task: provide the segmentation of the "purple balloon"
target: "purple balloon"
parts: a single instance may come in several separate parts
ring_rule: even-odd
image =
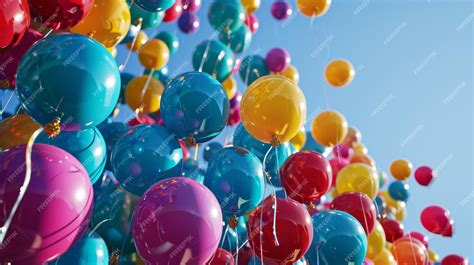
[[[186,12],[184,13],[182,13],[182,14],[178,20],[178,26],[181,31],[188,34],[194,33],[198,28],[200,23],[199,20],[198,15],[197,17],[194,13],[190,13]]]
[[[15,214],[0,251],[0,260],[9,261],[13,264],[37,265],[45,263],[63,254],[81,237],[88,227],[93,203],[93,189],[87,173],[81,163],[66,151],[50,145],[42,144],[34,144],[32,152],[32,166],[31,179],[24,196]],[[0,199],[0,209],[0,224],[4,224],[18,196],[19,190],[23,183],[25,175],[25,157],[26,145],[20,145],[0,153]]]
[[[201,5],[201,0],[182,0],[182,7],[184,12],[188,12],[193,13],[197,12],[200,9]]]
[[[266,63],[267,68],[271,71],[278,73],[283,71],[287,69],[291,61],[290,57],[287,51],[281,48],[273,48],[267,53],[265,61]]]
[[[273,3],[271,7],[271,12],[274,18],[275,18],[278,20],[283,20],[289,17],[292,13],[292,9],[290,5],[290,4],[283,0],[278,0]]]
[[[216,198],[208,188],[193,179],[180,177],[175,177],[158,182],[147,191],[136,206],[132,222],[133,236],[138,253],[147,264],[205,264],[212,256],[217,249],[222,232],[222,215],[220,206]]]
[[[341,158],[345,159],[349,159],[353,152],[353,149],[349,147],[344,144],[339,144],[341,145],[335,145],[337,146],[333,147],[332,154],[333,152],[333,157]]]
[[[240,104],[242,97],[243,96],[241,96],[239,91],[236,91],[236,92],[233,98],[229,100],[230,109],[233,109],[240,108]]]

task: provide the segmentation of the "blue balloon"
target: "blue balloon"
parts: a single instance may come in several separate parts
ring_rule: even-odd
[[[83,237],[79,240],[65,253],[61,256],[55,260],[52,261],[48,264],[63,265],[68,265],[72,264],[79,265],[88,265],[92,264],[97,265],[109,265],[109,253],[105,242],[98,234],[94,233],[90,236],[88,230]]]
[[[132,193],[140,196],[150,187],[155,183],[166,178],[178,176],[181,170],[183,154],[180,145],[172,132],[162,126],[156,125],[138,125],[130,129],[118,140],[112,152],[111,162],[114,174],[125,189]]]
[[[206,172],[203,169],[199,168],[197,161],[196,161],[192,159],[187,159],[183,164],[183,168],[181,174],[181,176],[193,179],[197,181],[202,184],[204,183],[204,180]]]
[[[59,34],[42,39],[32,46],[22,58],[17,73],[17,89],[20,101],[28,114],[35,120],[43,126],[58,117],[61,121],[61,126],[63,131],[76,131],[94,127],[104,121],[115,108],[120,92],[120,74],[115,60],[103,45],[87,36],[76,34]]]
[[[386,206],[386,203],[382,196],[376,196],[375,200],[374,201],[376,207],[377,213],[377,215],[382,215]]]
[[[241,62],[239,72],[240,77],[244,84],[249,85],[259,78],[270,74],[270,72],[266,65],[265,59],[261,56],[257,55],[250,55],[245,57],[243,61]]]
[[[234,0],[215,0],[211,5],[209,9],[208,16],[209,21],[211,25],[215,30],[220,31],[233,31],[239,28],[244,24],[245,16],[245,11],[240,1]]]
[[[160,39],[161,40],[166,44],[169,49],[171,55],[175,53],[178,49],[179,45],[179,41],[177,36],[174,34],[168,31],[161,31],[163,32],[159,32],[155,37],[156,39]]]
[[[150,12],[143,9],[135,3],[138,1],[134,1],[134,3],[134,4],[130,6],[130,7],[131,21],[133,25],[137,25],[138,19],[142,19],[142,23],[141,28],[142,29],[154,28],[161,24],[162,21],[164,16],[164,12]],[[130,5],[131,1],[132,0],[127,0],[127,3]]]
[[[219,37],[219,38],[223,43],[227,45],[236,53],[240,53],[246,50],[249,46],[252,38],[252,34],[248,27],[245,25],[240,26],[237,30],[229,32],[220,32]]]
[[[207,73],[211,75],[216,78],[220,82],[225,80],[231,75],[234,65],[234,55],[232,50],[220,41],[216,40],[207,40],[198,45],[193,53],[192,62],[194,70]]]
[[[103,137],[105,141],[107,153],[107,159],[106,163],[105,168],[110,171],[112,170],[111,163],[111,154],[113,149],[115,145],[119,139],[126,131],[126,130],[130,128],[127,124],[120,122],[114,122],[108,118],[107,120],[97,126]]]
[[[177,1],[175,0],[136,0],[133,2],[146,11],[150,12],[154,12],[165,11],[171,7]]]
[[[169,72],[169,69],[165,66],[157,70],[154,70],[152,74],[154,78],[155,78],[162,82],[163,85],[165,86],[173,79],[168,76]],[[143,75],[149,75],[151,71],[151,70],[144,69]]]
[[[236,128],[234,132],[233,141],[233,145],[242,147],[253,153],[255,155],[263,162],[264,158],[271,146],[270,144],[264,143],[259,141],[249,134],[245,128],[242,123],[239,123]]]
[[[214,194],[219,202],[224,216],[229,217],[233,215],[240,216],[244,215],[256,208],[263,198],[264,192],[264,180],[262,166],[257,157],[245,149],[235,146],[230,146],[224,148],[217,152],[208,166],[207,172],[204,183]]]
[[[52,138],[44,133],[40,134],[36,141],[39,143],[44,143],[58,147],[66,151],[75,157],[85,168],[89,176],[91,183],[93,184],[102,176],[107,160],[107,156],[105,140],[100,132],[96,127],[91,129],[87,129],[75,132],[65,132],[61,133],[56,137]]]
[[[238,244],[240,245],[247,240],[247,228],[245,215],[240,217],[238,217],[238,223],[236,228],[234,229],[229,227],[226,235],[223,230],[222,234],[221,239],[219,246],[222,246],[223,249],[227,250],[231,253],[238,248],[237,241],[238,238]],[[225,239],[224,237],[225,234]]]
[[[311,245],[305,256],[311,264],[347,264],[362,265],[367,251],[367,237],[361,224],[351,215],[341,211],[333,210],[329,210],[318,213],[312,217],[314,232],[314,237]]]
[[[293,145],[287,142],[281,144],[273,150],[269,152],[268,156],[264,162],[264,170],[270,174],[270,182],[273,186],[278,187],[282,186],[280,177],[279,170],[288,157],[297,152]]]
[[[125,91],[128,84],[128,83],[136,76],[130,73],[121,73],[120,75],[121,81],[121,85],[120,94],[119,98],[118,103],[125,103]]]
[[[167,128],[177,135],[178,138],[197,143],[207,142],[217,136],[224,128],[227,123],[229,115],[229,101],[225,91],[220,83],[209,75],[201,72],[187,72],[176,77],[166,86],[161,99],[160,112]]]
[[[392,198],[396,200],[405,202],[408,201],[409,195],[409,185],[406,183],[399,181],[394,181],[389,185],[388,190],[389,194]]]
[[[327,158],[331,152],[332,148],[321,145],[314,140],[311,134],[311,132],[306,132],[306,141],[304,147],[303,146],[302,150],[310,150],[315,151],[321,154],[325,157]]]
[[[212,156],[218,151],[223,148],[222,144],[215,142],[211,142],[204,147],[203,157],[205,161],[209,162],[212,160]]]

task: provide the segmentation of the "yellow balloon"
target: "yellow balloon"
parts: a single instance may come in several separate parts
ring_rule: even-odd
[[[318,143],[322,145],[331,147],[336,145],[342,142],[342,140],[346,137],[348,129],[347,121],[343,115],[336,111],[328,110],[318,114],[313,121],[312,126],[312,136]]]
[[[306,142],[306,134],[305,129],[303,126],[298,132],[290,141],[290,143],[294,146],[297,151],[300,151],[304,146]]]
[[[392,253],[387,249],[383,249],[383,250],[378,257],[374,260],[373,261],[375,265],[397,265],[397,263]]]
[[[375,168],[376,166],[376,164],[373,158],[367,154],[364,153],[354,152],[351,156],[349,160],[349,163],[363,163]]]
[[[432,262],[438,262],[439,260],[440,259],[438,254],[434,251],[430,249],[429,250],[429,260]]]
[[[390,172],[393,177],[398,180],[402,181],[408,179],[411,173],[412,167],[412,166],[411,162],[405,159],[399,159],[394,161],[393,161],[390,166]]]
[[[152,77],[146,90],[144,94],[143,91],[148,78],[147,74],[142,76],[138,77],[131,80],[128,84],[125,90],[125,100],[128,106],[133,110],[138,110],[142,114],[146,114],[158,111],[160,107],[161,96],[163,92],[164,87],[162,83],[156,78]]]
[[[405,220],[406,216],[406,204],[402,202],[399,202],[399,204],[398,208],[395,209],[394,212],[392,212],[394,215],[396,220],[400,222],[403,222]]]
[[[142,46],[138,53],[139,60],[142,65],[149,70],[156,70],[161,68],[167,64],[169,59],[170,54],[169,49],[166,44],[162,41],[158,39],[152,39]]]
[[[338,196],[339,194],[336,188],[333,188],[331,191],[331,197],[334,198]]]
[[[223,87],[226,92],[228,98],[231,99],[234,97],[237,91],[237,84],[235,80],[232,76],[229,76],[228,78],[221,83]]]
[[[385,234],[382,226],[377,220],[371,233],[369,234],[368,239],[368,244],[367,253],[366,255],[369,259],[374,260],[380,255],[385,248],[386,239],[385,238]]]
[[[376,171],[371,167],[365,164],[361,163],[356,163],[348,165],[339,171],[336,180],[336,188],[338,193],[341,194],[345,192],[360,192],[365,194],[371,198],[374,199],[377,194],[379,185],[378,178]]]
[[[314,17],[319,17],[323,15],[327,12],[330,7],[332,0],[297,0],[297,6],[301,13],[305,15],[305,16]]]
[[[241,0],[241,2],[244,8],[248,14],[254,13],[260,6],[261,5],[261,1],[259,0]]]
[[[288,141],[294,137],[305,123],[306,113],[306,101],[303,93],[296,83],[284,77],[277,75],[268,75],[258,79],[251,84],[244,93],[241,102],[241,119],[244,126],[249,133],[256,139],[266,143],[270,143],[276,146],[280,143]]]
[[[398,221],[402,221],[405,219],[406,213],[406,204],[405,202],[396,200],[391,197],[388,191],[384,190],[380,192],[380,196],[383,198],[386,203],[386,207],[389,212],[393,214]]]
[[[86,17],[75,26],[70,29],[71,32],[89,36],[94,39],[103,44],[107,49],[116,46],[126,35],[130,27],[131,20],[130,11],[125,0],[95,0],[91,11],[87,17]]]
[[[331,62],[326,66],[325,73],[325,78],[328,83],[334,87],[342,87],[348,85],[353,79],[355,75],[355,71],[353,66],[348,60],[338,59]]]
[[[144,31],[139,31],[139,32],[136,37],[135,42],[132,47],[133,40],[129,41],[127,44],[127,48],[133,50],[131,51],[136,51],[140,49],[140,47],[146,43],[147,43],[149,39],[147,35]]]
[[[10,148],[17,145],[26,144],[31,136],[36,130],[40,128],[40,125],[30,118],[30,116],[26,114],[18,114],[8,118],[4,120],[0,121],[0,149],[2,150]]]
[[[298,70],[292,65],[290,65],[283,71],[275,74],[283,76],[297,83],[298,83],[300,78]]]
[[[354,153],[358,153],[367,154],[368,152],[368,150],[363,143],[359,143],[355,144],[353,148],[354,152]]]

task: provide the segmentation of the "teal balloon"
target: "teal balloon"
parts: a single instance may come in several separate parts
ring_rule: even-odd
[[[234,0],[215,0],[211,5],[209,9],[208,16],[209,21],[212,27],[216,30],[221,32],[232,31],[236,30],[244,24],[245,16],[245,11],[240,1]]]
[[[211,142],[204,147],[203,157],[205,161],[210,162],[212,159],[213,155],[223,148],[222,144],[215,142]]]
[[[193,159],[187,159],[183,164],[183,168],[181,174],[181,176],[193,179],[197,181],[202,184],[204,183],[204,180],[206,172],[203,169],[199,168],[197,161]]]
[[[388,191],[391,197],[396,200],[400,201],[407,202],[409,197],[409,185],[406,183],[399,181],[394,181],[388,186]]]
[[[248,265],[261,265],[260,259],[256,256],[252,256],[252,257],[248,263]],[[309,264],[305,258],[303,256],[302,258],[295,262],[293,265],[309,265]],[[323,263],[322,263],[320,264],[323,265],[327,265]],[[330,265],[330,264],[326,264],[328,265]]]
[[[225,91],[220,83],[209,75],[201,72],[187,72],[176,77],[166,86],[161,99],[160,108],[160,112],[166,126],[170,130],[180,139],[193,138],[199,143],[206,142],[216,137],[224,128],[227,123],[229,115],[229,101]]]
[[[271,145],[263,142],[259,141],[249,134],[245,128],[242,123],[239,123],[236,128],[234,132],[233,141],[233,145],[241,147],[251,152],[256,156],[263,162],[263,160],[268,151],[271,147]]]
[[[142,23],[141,28],[142,29],[154,28],[161,24],[162,21],[164,16],[164,12],[150,12],[143,9],[135,3],[135,2],[138,2],[134,0],[134,4],[130,7],[131,19],[132,24],[137,25],[138,19],[142,19]],[[130,0],[127,0],[127,2],[130,6]]]
[[[301,149],[304,150],[310,150],[315,151],[321,154],[325,157],[327,158],[331,152],[331,149],[332,148],[321,145],[314,140],[311,134],[311,132],[307,132],[306,135],[306,139],[307,139],[303,148]]]
[[[179,42],[178,37],[174,34],[168,31],[161,31],[163,32],[159,32],[155,37],[157,39],[159,39],[163,41],[167,46],[169,48],[170,54],[173,54],[178,50],[179,46]]]
[[[89,236],[90,231],[87,231],[82,238],[75,243],[68,251],[55,260],[52,261],[48,264],[55,265],[68,265],[72,264],[79,265],[88,265],[92,264],[97,265],[109,265],[109,252],[105,242],[98,234],[94,233]]]
[[[130,73],[121,73],[120,75],[121,81],[121,85],[120,94],[118,102],[121,103],[125,103],[125,91],[128,84],[134,77],[136,76]]]
[[[277,147],[269,152],[267,157],[264,161],[264,170],[270,174],[270,182],[273,186],[278,187],[282,187],[279,171],[280,168],[289,156],[297,152],[294,146],[288,142],[286,142],[281,144]]]
[[[134,3],[146,11],[150,12],[154,12],[165,11],[171,7],[176,1],[177,0],[134,0]]]
[[[94,127],[106,119],[116,106],[120,92],[120,74],[115,60],[103,45],[87,36],[76,34],[58,34],[40,40],[27,51],[20,62],[17,74],[17,89],[20,101],[27,113],[35,120],[43,126],[56,118],[60,118],[63,131],[77,131]]]
[[[165,86],[173,79],[169,77],[169,69],[165,66],[161,68],[153,71],[152,76],[162,82],[163,85]],[[151,71],[151,70],[144,69],[143,75],[149,75]]]
[[[91,183],[93,184],[102,176],[107,160],[106,142],[97,127],[75,132],[62,132],[56,137],[52,138],[44,133],[40,134],[36,141],[39,143],[44,143],[58,147],[66,151],[76,158],[85,168],[89,176]]]
[[[231,75],[234,65],[234,55],[231,49],[221,42],[217,40],[208,40],[203,42],[197,46],[193,53],[192,61],[194,70],[201,72],[205,72],[214,77],[220,82],[224,81]]]
[[[378,216],[383,214],[384,212],[385,206],[386,208],[386,203],[383,197],[379,196],[376,196],[376,199],[375,197],[374,202],[376,207],[377,213]]]
[[[228,218],[233,215],[242,216],[248,213],[257,207],[263,199],[264,191],[264,181],[262,165],[258,158],[250,152],[240,147],[234,146],[230,146],[222,149],[216,153],[212,161],[209,163],[204,183],[214,194],[219,202],[224,216]]]
[[[172,132],[165,128],[159,125],[139,125],[131,128],[118,140],[112,152],[111,162],[113,170],[115,176],[126,190],[136,195],[140,196],[155,183],[166,178],[178,176],[181,170],[183,154],[180,145]]]
[[[249,85],[259,78],[270,74],[270,72],[266,65],[265,59],[261,56],[257,55],[250,55],[246,57],[243,60],[240,65],[239,74],[243,82],[247,85]]]
[[[223,230],[222,234],[221,239],[219,246],[222,246],[222,248],[232,253],[239,247],[237,244],[237,239],[239,245],[243,244],[247,239],[247,227],[246,223],[247,221],[244,215],[240,217],[238,217],[238,221],[237,226],[236,228],[228,228],[227,235]]]
[[[331,210],[318,213],[312,217],[314,231],[314,235],[312,243],[305,256],[311,264],[347,264],[362,265],[367,251],[367,237],[361,224],[351,215],[341,211]]]
[[[111,163],[111,154],[113,149],[115,145],[119,139],[130,127],[126,124],[122,122],[113,122],[110,118],[105,121],[97,126],[103,137],[105,141],[107,154],[107,160],[105,165],[105,169],[110,171],[112,170]]]
[[[252,34],[248,27],[244,25],[233,31],[227,32],[220,32],[219,37],[219,38],[223,43],[227,45],[236,53],[241,53],[246,50],[249,46],[252,38]]]

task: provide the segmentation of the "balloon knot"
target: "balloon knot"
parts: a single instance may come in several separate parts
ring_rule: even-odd
[[[311,204],[310,202],[307,206],[307,210],[309,211],[313,211],[316,210],[316,205],[315,204],[311,202]]]
[[[143,18],[139,17],[141,18],[136,19],[135,22],[135,26],[138,26],[142,24]]]
[[[234,229],[236,228],[238,224],[238,220],[236,216],[234,215],[232,215],[229,219],[228,223],[230,228]]]
[[[194,138],[192,134],[189,134],[187,138],[186,136],[185,143],[187,147],[192,147],[196,145],[197,143],[196,139]]]
[[[59,118],[54,118],[51,122],[47,123],[44,127],[45,132],[49,137],[53,138],[57,136],[58,136],[61,131],[60,120]]]
[[[280,142],[277,136],[275,135],[273,135],[271,140],[270,143],[273,147],[276,147],[280,145]]]

